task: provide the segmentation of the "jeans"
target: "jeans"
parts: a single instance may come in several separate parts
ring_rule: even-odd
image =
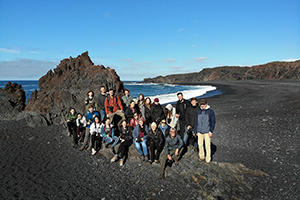
[[[147,143],[146,145],[147,140],[145,138],[143,142],[139,142],[139,143],[135,141],[132,142],[135,144],[137,150],[140,155],[143,155],[143,153],[144,152],[145,157],[146,156],[148,155],[147,148]],[[142,153],[141,145],[142,145],[143,151],[143,152]]]
[[[109,143],[113,142],[113,141],[114,139],[114,143],[112,145],[112,147],[116,146],[117,142],[118,144],[119,138],[115,136],[113,138],[109,137],[105,137],[104,136],[103,141],[105,141],[106,145],[111,144]]]
[[[189,129],[185,128],[185,132],[183,140],[183,141],[186,146],[189,138],[188,131],[188,130]],[[193,141],[194,145],[192,145],[196,148],[198,148],[198,144],[197,140],[193,138]],[[193,133],[194,135],[194,132]]]
[[[104,121],[104,119],[106,116],[105,110],[100,110],[101,121]]]

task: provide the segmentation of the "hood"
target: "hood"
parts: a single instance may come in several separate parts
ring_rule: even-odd
[[[208,104],[207,107],[204,109],[202,109],[201,105],[200,108],[202,110],[206,110],[210,109],[210,106]]]
[[[172,107],[173,108],[171,104],[169,104],[166,106],[166,110],[167,109],[170,111],[172,111]]]

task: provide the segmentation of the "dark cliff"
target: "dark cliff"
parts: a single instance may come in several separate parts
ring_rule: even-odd
[[[153,78],[145,78],[143,82],[150,83],[148,82],[159,83],[168,83],[197,82],[201,81],[222,80],[241,80],[264,79],[300,79],[300,60],[293,62],[273,62],[262,65],[258,65],[250,67],[229,66],[210,68],[206,68],[199,72],[193,73],[181,74],[177,74],[164,76],[160,76]]]
[[[55,124],[64,122],[70,107],[74,107],[79,112],[85,112],[85,107],[84,100],[88,91],[90,90],[94,91],[96,97],[100,92],[100,86],[104,85],[107,88],[113,88],[119,96],[123,95],[124,87],[123,83],[120,79],[115,70],[108,67],[106,68],[102,65],[94,65],[87,52],[85,52],[75,58],[63,59],[57,67],[53,71],[51,70],[45,75],[39,79],[39,91],[35,90],[32,94],[25,109],[27,111],[37,111],[41,113],[47,113],[47,118],[50,122]]]

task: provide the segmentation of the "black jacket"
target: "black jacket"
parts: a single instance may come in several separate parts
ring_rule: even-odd
[[[154,122],[159,123],[165,116],[164,117],[164,112],[163,108],[159,103],[158,105],[154,104],[151,107],[151,111],[152,117]]]
[[[132,127],[128,126],[127,127],[126,131],[122,126],[119,128],[120,136],[120,138],[125,140],[126,141],[131,141],[133,140],[132,131]]]
[[[153,142],[154,143],[158,146],[160,147],[164,146],[164,136],[161,130],[159,129],[161,128],[157,128],[157,132],[155,134],[152,130],[152,129],[148,132],[148,136],[147,141],[149,144]]]
[[[194,128],[195,124],[196,115],[198,110],[200,110],[200,108],[198,104],[196,106],[192,106],[187,108],[186,113],[186,126],[192,126],[190,127]]]
[[[144,106],[145,110],[145,119],[147,124],[149,124],[153,122],[151,111],[151,107],[149,108],[146,106]]]
[[[179,120],[181,121],[184,120],[185,122],[186,118],[186,112],[187,108],[191,106],[191,105],[190,101],[189,101],[185,99],[183,99],[183,102],[182,102],[178,100],[176,106],[176,114],[180,114]]]

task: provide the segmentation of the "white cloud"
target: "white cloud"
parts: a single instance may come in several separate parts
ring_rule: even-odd
[[[121,59],[120,61],[132,62],[132,59]]]
[[[289,58],[291,59],[285,59],[281,61],[288,62],[293,62],[299,59]]]
[[[194,61],[202,63],[209,58],[205,57],[196,57],[198,58],[193,58]]]
[[[152,62],[150,61],[146,61],[139,63],[134,63],[130,65],[137,66],[141,66],[145,64],[152,64]]]
[[[191,45],[191,47],[196,47],[196,45]]]
[[[184,28],[180,28],[178,31],[180,32],[184,30]]]
[[[181,69],[185,67],[181,66],[173,66],[170,68],[175,69]]]
[[[165,60],[161,60],[162,62],[167,63],[175,63],[176,61],[177,60],[172,58],[168,58]]]
[[[31,51],[28,53],[35,54],[42,54],[39,52],[35,51]]]
[[[16,54],[20,54],[20,50],[16,47],[11,48],[13,49],[1,48],[0,47],[0,52],[3,53]]]
[[[1,73],[0,75],[0,79],[5,80],[13,78],[16,79],[26,79],[30,78],[34,79],[38,79],[42,76],[46,74],[49,70],[55,68],[58,63],[59,62],[55,62],[44,60],[45,61],[40,60],[28,59],[18,59],[20,60],[10,61],[0,61],[0,69]]]

